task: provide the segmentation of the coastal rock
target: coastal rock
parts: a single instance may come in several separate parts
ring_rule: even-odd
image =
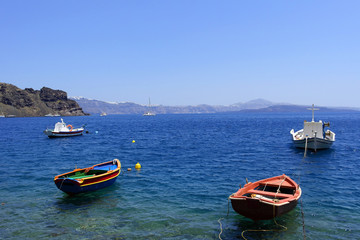
[[[23,90],[11,84],[4,83],[0,83],[0,114],[7,116],[12,115],[19,117],[42,116],[49,114],[65,116],[82,116],[86,115],[76,101],[67,98],[67,93],[61,90],[54,90],[50,88],[44,87],[40,90],[35,90],[31,88],[26,88]]]

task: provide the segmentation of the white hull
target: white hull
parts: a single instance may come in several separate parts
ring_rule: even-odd
[[[329,140],[318,138],[308,138],[306,144],[306,139],[298,140],[293,140],[295,147],[306,149],[304,148],[310,149],[315,151],[318,150],[323,149],[327,149],[331,147],[333,143],[334,142]]]
[[[63,137],[78,136],[83,134],[83,128],[79,128],[77,129],[73,129],[72,131],[64,132],[55,132],[51,129],[48,129],[43,132],[49,137]]]
[[[313,137],[307,137],[307,141],[303,134],[303,129],[300,130],[296,132],[292,129],[290,132],[295,147],[306,149],[304,148],[310,149],[315,151],[318,150],[323,149],[327,149],[331,147],[335,140],[335,133],[329,130],[327,130],[325,134],[325,138]]]
[[[84,127],[77,128],[73,128],[72,125],[66,125],[62,118],[61,117],[61,122],[56,123],[54,129],[47,129],[43,132],[50,138],[59,137],[64,137],[77,136],[82,135],[83,131],[84,131]]]

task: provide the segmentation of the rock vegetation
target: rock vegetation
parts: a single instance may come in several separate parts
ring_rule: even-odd
[[[44,116],[50,114],[64,116],[82,116],[86,115],[76,101],[67,98],[67,93],[60,90],[54,90],[50,88],[44,87],[39,90],[35,90],[31,88],[26,88],[23,90],[11,84],[4,83],[0,83],[0,115],[22,117],[27,117]]]

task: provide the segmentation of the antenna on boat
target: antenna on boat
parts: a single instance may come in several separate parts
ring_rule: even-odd
[[[319,108],[314,108],[314,104],[312,104],[312,108],[307,108],[308,110],[312,110],[312,122],[314,122],[314,110],[319,110]]]

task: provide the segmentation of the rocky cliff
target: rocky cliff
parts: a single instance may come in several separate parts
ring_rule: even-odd
[[[0,83],[0,115],[21,117],[42,116],[49,114],[65,116],[81,116],[86,115],[76,101],[67,98],[67,93],[60,90],[55,90],[45,87],[41,88],[41,90],[35,90],[31,88],[26,88],[23,90],[11,84],[4,83]]]

